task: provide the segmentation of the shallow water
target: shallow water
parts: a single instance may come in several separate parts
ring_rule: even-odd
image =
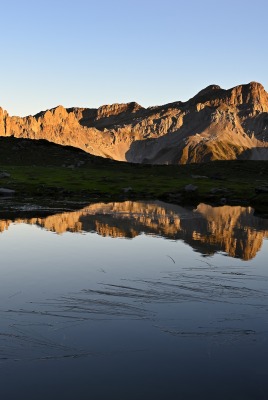
[[[60,399],[107,399],[242,399],[268,399],[268,274],[267,270],[268,232],[268,220],[256,217],[252,208],[226,206],[215,208],[201,203],[195,210],[158,202],[122,202],[124,203],[93,204],[76,211],[46,215],[34,207],[26,205],[23,210],[15,209],[5,217],[1,212],[0,229],[0,302],[0,371],[1,375],[0,394],[3,399]]]

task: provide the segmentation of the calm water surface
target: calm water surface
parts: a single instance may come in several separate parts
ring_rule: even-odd
[[[268,220],[256,217],[252,208],[226,206],[216,208],[203,204],[193,210],[158,202],[124,202],[105,204],[94,204],[77,211],[44,215],[43,211],[27,208],[5,212],[3,206],[0,219],[0,395],[2,399],[137,399],[189,399],[268,400],[268,270],[267,264],[268,246]]]

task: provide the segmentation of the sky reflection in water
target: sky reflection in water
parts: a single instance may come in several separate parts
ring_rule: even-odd
[[[6,399],[15,399],[18,395],[30,398],[63,398],[96,399],[113,398],[196,399],[263,399],[267,397],[268,360],[267,341],[268,275],[266,266],[268,221],[254,216],[252,209],[239,207],[212,207],[201,204],[195,211],[162,203],[125,202],[91,205],[79,211],[43,217],[9,217],[0,221],[1,279],[0,306],[0,368],[2,379],[0,393]]]

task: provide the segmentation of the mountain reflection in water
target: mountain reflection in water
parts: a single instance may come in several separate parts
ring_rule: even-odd
[[[123,202],[100,203],[91,204],[81,210],[51,215],[45,217],[19,218],[0,220],[0,232],[7,230],[12,222],[33,224],[58,234],[69,232],[79,233],[84,232],[96,232],[101,235],[116,238],[134,238],[142,233],[159,236],[173,240],[182,240],[190,245],[195,250],[204,255],[211,255],[219,251],[226,253],[230,256],[246,260],[253,259],[261,248],[263,240],[268,236],[268,221],[254,215],[254,211],[251,207],[229,206],[213,207],[202,203],[194,210],[158,201],[152,202],[127,201]]]

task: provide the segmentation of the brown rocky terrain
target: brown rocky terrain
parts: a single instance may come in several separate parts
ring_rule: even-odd
[[[81,210],[37,217],[24,217],[5,220],[0,220],[0,232],[7,230],[13,222],[31,224],[59,234],[67,232],[96,232],[103,236],[133,238],[144,232],[150,235],[157,235],[174,240],[182,240],[191,245],[194,249],[202,254],[212,254],[218,251],[223,251],[231,256],[247,260],[254,258],[262,246],[263,240],[268,237],[268,220],[254,216],[254,210],[250,207],[231,206],[212,207],[202,203],[194,210],[190,210],[177,205],[173,205],[162,202],[138,202],[126,201],[124,202],[115,202],[91,204]]]
[[[79,148],[94,155],[111,158],[117,160],[139,163],[170,164],[181,164],[214,160],[245,159],[268,159],[268,94],[262,85],[255,82],[225,90],[216,85],[211,85],[186,102],[179,101],[161,106],[144,108],[136,103],[106,105],[97,109],[77,108],[66,109],[61,106],[39,113],[34,116],[20,117],[12,117],[5,111],[0,108],[0,136],[13,136],[18,138],[43,139],[62,145],[67,145]]]

